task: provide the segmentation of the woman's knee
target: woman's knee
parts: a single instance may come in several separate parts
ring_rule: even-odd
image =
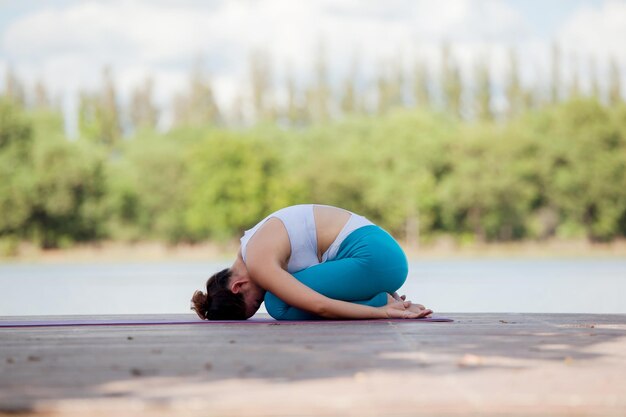
[[[385,290],[390,293],[397,291],[407,280],[409,270],[408,267],[408,263],[403,253],[402,256],[390,257],[389,261],[384,266],[380,266],[376,271],[382,277],[385,284]]]
[[[370,253],[368,258],[373,264],[381,266],[389,266],[396,267],[407,264],[407,258],[402,248],[399,244],[388,232],[383,229],[380,229],[368,236],[369,240],[368,244]]]
[[[393,291],[396,291],[405,283],[408,276],[408,263],[406,262],[397,267],[391,275],[392,287]]]
[[[407,259],[403,251],[399,248],[389,251],[384,261],[379,262],[377,265],[373,266],[372,271],[376,271],[376,273],[383,277],[386,285],[386,290],[389,292],[393,292],[400,288],[405,282],[408,276],[409,268]]]
[[[264,298],[265,307],[269,315],[275,319],[280,320],[286,312],[289,306],[273,294],[267,291]]]

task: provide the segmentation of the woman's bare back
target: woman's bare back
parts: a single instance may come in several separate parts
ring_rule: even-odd
[[[313,208],[315,223],[316,224],[318,259],[321,263],[322,256],[337,237],[349,219],[351,214],[347,211],[338,207],[314,205]]]
[[[317,257],[320,263],[322,259],[322,256],[337,237],[349,219],[351,214],[349,211],[339,208],[330,206],[314,205],[313,210],[314,220],[316,225],[317,243]],[[247,246],[254,245],[258,245],[267,246],[271,240],[275,249],[275,257],[286,271],[291,253],[291,248],[287,231],[281,220],[273,216],[264,223],[250,240]],[[238,256],[241,257],[241,250]]]

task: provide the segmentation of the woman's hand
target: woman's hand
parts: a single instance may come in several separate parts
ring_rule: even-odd
[[[385,310],[388,318],[421,318],[426,317],[432,314],[432,310],[426,308],[420,304],[414,304],[410,301],[407,301],[405,295],[399,296],[397,292],[394,292],[393,295],[388,294],[388,300],[387,305],[381,308]]]

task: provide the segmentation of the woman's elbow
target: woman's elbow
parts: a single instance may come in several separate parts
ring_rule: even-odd
[[[314,310],[312,313],[325,318],[336,318],[332,311],[331,312],[331,307],[330,302],[333,300],[327,299],[326,300],[322,300],[318,301],[315,305]]]

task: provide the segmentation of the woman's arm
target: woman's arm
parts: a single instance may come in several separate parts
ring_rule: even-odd
[[[392,296],[388,294],[388,300],[386,305],[379,307],[375,307],[349,302],[327,298],[331,303],[329,311],[332,315],[324,317],[333,318],[396,318],[409,319],[426,317],[433,312],[427,309],[416,309],[414,305],[409,301],[402,300],[398,301],[394,300]],[[352,307],[357,306],[377,310],[373,317],[352,316],[352,314],[360,314],[359,310]]]
[[[401,318],[406,319],[419,318],[424,316],[422,312],[419,312],[409,309],[410,302],[399,302],[395,301],[389,302],[384,306],[378,307],[374,307],[338,300],[328,298],[329,302],[328,309],[324,312],[328,314],[323,317],[332,318],[355,318],[359,319],[374,318]],[[373,316],[363,316],[361,312],[360,308],[374,310]]]
[[[383,311],[375,307],[346,302],[332,299],[321,294],[303,284],[290,274],[279,267],[268,265],[263,265],[257,270],[253,269],[250,273],[259,284],[292,308],[288,309],[295,311],[301,310],[311,313],[312,315],[331,319],[336,318],[350,318],[354,319],[383,318]]]
[[[421,316],[420,312],[409,310],[411,302],[407,301],[388,300],[387,305],[380,307],[374,307],[355,303],[332,299],[321,294],[299,282],[296,278],[278,266],[269,264],[261,265],[248,270],[257,283],[290,306],[309,312],[314,315],[330,319],[408,318],[417,318]]]

